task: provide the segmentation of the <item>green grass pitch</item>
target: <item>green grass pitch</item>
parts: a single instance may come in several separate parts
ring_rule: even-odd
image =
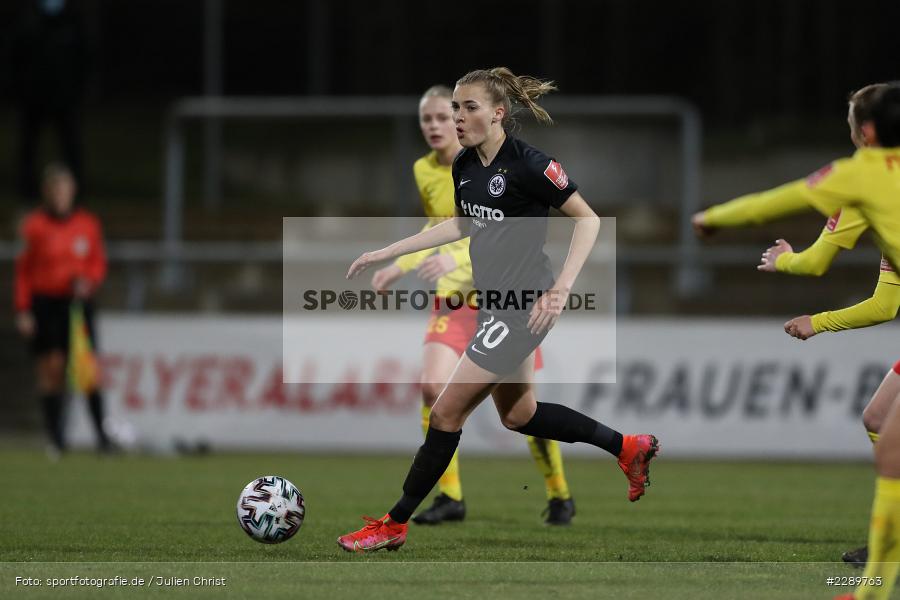
[[[367,598],[684,598],[830,598],[851,588],[826,585],[826,578],[861,574],[837,562],[842,551],[865,542],[874,481],[871,465],[667,461],[664,455],[653,464],[651,489],[634,505],[626,499],[626,481],[611,460],[568,460],[565,468],[579,511],[570,528],[542,527],[540,513],[546,503],[541,476],[528,458],[462,458],[462,479],[469,512],[467,522],[428,528],[412,526],[407,544],[398,552],[351,556],[335,546],[336,536],[361,526],[360,514],[380,517],[396,498],[411,457],[222,454],[192,458],[99,457],[76,453],[54,464],[37,452],[3,451],[0,456],[4,500],[0,507],[0,597],[46,598],[235,597],[276,594],[281,597],[328,598],[350,595]],[[307,501],[307,519],[296,538],[270,547],[251,541],[238,526],[234,513],[237,494],[249,480],[267,474],[283,475],[300,487]],[[47,578],[108,577],[144,578],[144,587],[49,587]],[[226,578],[226,587],[160,586],[155,577],[191,577]],[[39,577],[42,586],[16,585],[16,577]]]

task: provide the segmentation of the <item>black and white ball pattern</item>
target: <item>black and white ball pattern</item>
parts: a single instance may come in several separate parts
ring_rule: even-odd
[[[265,476],[250,482],[242,491],[237,502],[237,518],[240,525],[251,538],[262,543],[273,544],[280,543],[293,537],[299,530],[305,518],[305,502],[300,490],[285,478],[278,476]]]

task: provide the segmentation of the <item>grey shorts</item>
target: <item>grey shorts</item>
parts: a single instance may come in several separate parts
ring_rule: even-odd
[[[505,312],[489,311],[483,309],[479,311],[478,326],[475,334],[466,349],[466,355],[478,366],[497,375],[506,375],[516,370],[522,363],[541,343],[548,333],[546,330],[538,335],[532,334],[528,327],[529,310]]]

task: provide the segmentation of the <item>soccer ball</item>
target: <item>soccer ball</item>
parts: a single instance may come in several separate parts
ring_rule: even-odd
[[[242,491],[238,499],[236,511],[239,524],[251,538],[261,543],[274,544],[283,542],[294,536],[302,525],[305,515],[305,501],[299,489],[286,479],[279,476],[264,476],[248,483]]]

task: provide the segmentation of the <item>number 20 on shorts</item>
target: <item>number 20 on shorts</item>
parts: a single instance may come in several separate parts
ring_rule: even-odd
[[[484,336],[481,340],[484,347],[490,349],[495,347],[502,342],[509,332],[509,328],[504,322],[500,321],[494,322],[495,317],[492,316],[489,320],[485,322],[476,334],[476,338],[481,338],[482,334]]]

